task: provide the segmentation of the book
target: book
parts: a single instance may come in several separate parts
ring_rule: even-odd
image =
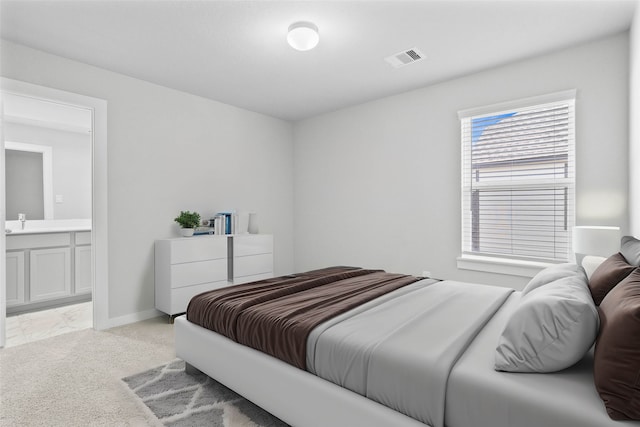
[[[230,212],[220,212],[216,214],[216,218],[220,217],[222,222],[221,226],[222,230],[219,234],[234,234],[236,227],[237,220],[237,216],[234,211]]]

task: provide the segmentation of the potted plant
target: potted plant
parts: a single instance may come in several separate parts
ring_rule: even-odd
[[[179,216],[174,219],[181,227],[181,232],[182,236],[186,237],[193,236],[195,228],[199,226],[201,218],[197,212],[181,211]]]

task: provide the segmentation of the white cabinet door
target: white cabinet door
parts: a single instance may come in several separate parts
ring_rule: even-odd
[[[8,307],[24,303],[25,301],[24,291],[25,287],[24,276],[24,252],[6,252],[6,303]]]
[[[91,260],[91,246],[79,246],[75,248],[75,294],[84,293],[90,293],[92,289]]]
[[[31,250],[30,257],[30,301],[37,301],[70,295],[71,291],[71,277],[70,247],[62,248],[45,249]]]

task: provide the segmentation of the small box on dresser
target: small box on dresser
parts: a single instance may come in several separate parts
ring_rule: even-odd
[[[228,249],[227,236],[220,236],[209,235],[193,237],[157,240],[155,244],[155,305],[157,309],[172,316],[186,311],[188,303],[193,296],[202,292],[228,286]]]

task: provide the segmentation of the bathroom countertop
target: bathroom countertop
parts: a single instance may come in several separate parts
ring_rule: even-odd
[[[59,233],[76,231],[91,231],[91,219],[72,219],[70,220],[38,220],[26,221],[24,230],[22,227],[20,221],[6,221],[5,230],[11,230],[11,232],[6,231],[6,236],[32,234]]]

